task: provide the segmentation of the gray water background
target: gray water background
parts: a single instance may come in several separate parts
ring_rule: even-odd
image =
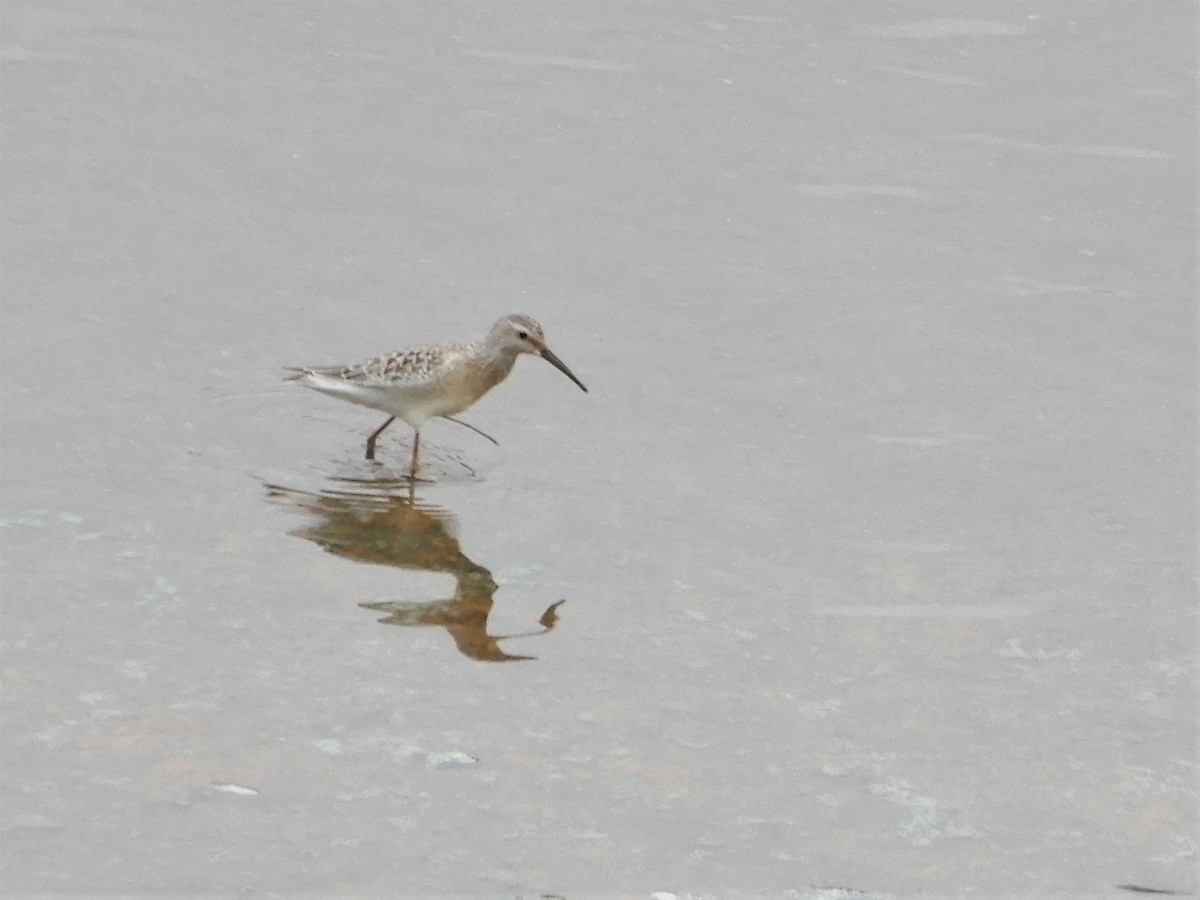
[[[4,693],[1,890],[5,896],[649,897],[1119,897],[1125,885],[1196,891],[1196,7],[1190,3],[499,3],[281,2],[184,4],[5,0],[2,19],[3,215],[0,446]],[[446,477],[420,490],[466,558],[495,578],[490,633],[531,632],[546,606],[563,599],[553,631],[499,644],[534,661],[490,663],[465,656],[443,628],[387,627],[359,605],[438,602],[455,589],[447,574],[352,561],[294,533],[314,523],[272,499],[269,485],[320,498],[366,472],[361,443],[380,417],[279,382],[284,365],[347,362],[426,341],[473,339],[506,311],[531,312],[590,394],[532,358],[465,417],[501,440],[500,451],[454,425],[433,423],[425,436]],[[396,427],[384,463],[404,462],[408,434]]]

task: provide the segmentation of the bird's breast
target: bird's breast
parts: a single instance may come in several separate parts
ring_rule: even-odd
[[[440,416],[457,415],[471,406],[490,390],[506,378],[513,366],[513,360],[492,360],[484,364],[473,360],[444,374],[438,384],[436,410],[430,414]]]

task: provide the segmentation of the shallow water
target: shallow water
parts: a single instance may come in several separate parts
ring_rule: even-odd
[[[8,895],[529,896],[1132,897],[1129,886],[1195,892],[1195,17],[1192,5],[739,4],[414,6],[367,2],[183,7],[46,0],[7,4],[3,29],[4,212],[2,465],[5,858],[0,883]],[[393,427],[374,465],[361,457],[378,415],[281,383],[285,365],[359,359],[421,342],[479,338],[498,314],[529,311],[590,394],[533,358],[464,417],[502,445],[438,421],[421,434],[434,484],[405,484],[410,434]]]

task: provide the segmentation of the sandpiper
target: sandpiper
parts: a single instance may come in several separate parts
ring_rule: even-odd
[[[366,441],[366,459],[374,460],[377,438],[399,416],[415,430],[409,477],[415,478],[419,468],[418,453],[421,426],[430,418],[442,417],[484,433],[455,418],[508,376],[519,354],[526,353],[541,356],[565,374],[585,393],[588,389],[546,345],[542,326],[529,316],[514,313],[498,320],[483,341],[464,344],[436,344],[413,348],[352,365],[292,369],[299,373],[287,379],[343,400],[387,413],[389,417]]]

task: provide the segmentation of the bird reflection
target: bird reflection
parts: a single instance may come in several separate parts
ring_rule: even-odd
[[[289,533],[311,541],[328,552],[357,561],[400,568],[451,574],[457,584],[452,598],[427,602],[394,601],[358,604],[363,609],[386,613],[380,623],[407,626],[437,626],[447,629],[460,652],[475,660],[500,662],[536,659],[530,656],[508,654],[498,646],[502,640],[546,633],[555,627],[560,601],[549,606],[539,619],[537,630],[507,635],[490,635],[486,627],[497,587],[489,570],[473,562],[463,553],[455,534],[456,522],[450,511],[418,501],[409,482],[403,495],[391,494],[378,483],[357,485],[356,491],[324,490],[316,493],[267,484],[268,500],[314,518],[316,522]]]

